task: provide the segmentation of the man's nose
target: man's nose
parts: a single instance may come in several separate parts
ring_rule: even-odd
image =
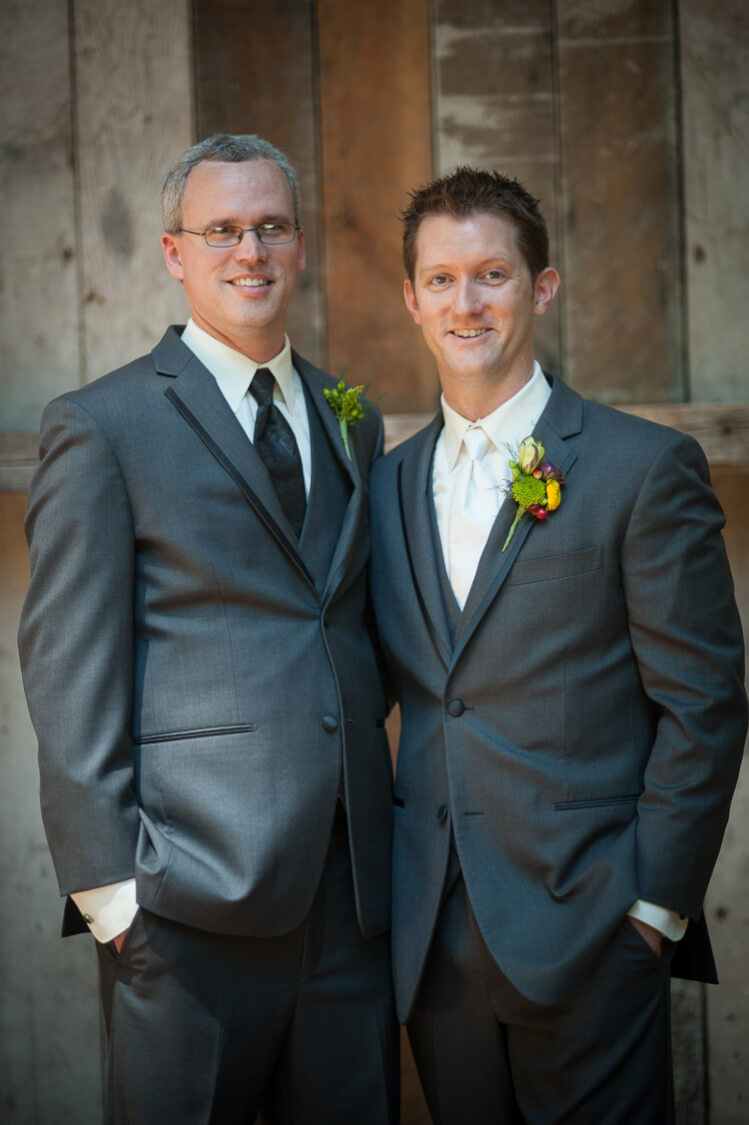
[[[455,310],[462,313],[475,313],[481,310],[482,306],[481,294],[478,286],[471,279],[458,283],[455,293]]]
[[[234,250],[234,256],[237,261],[263,261],[267,259],[268,255],[268,251],[266,247],[259,237],[257,231],[253,230],[248,230],[243,232],[242,236],[239,243]]]

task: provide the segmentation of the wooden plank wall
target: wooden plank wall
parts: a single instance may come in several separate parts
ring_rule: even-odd
[[[398,214],[410,188],[464,161],[518,175],[542,201],[564,285],[553,313],[538,323],[539,358],[593,398],[636,407],[708,434],[717,474],[729,517],[729,543],[743,606],[749,607],[746,483],[746,409],[723,413],[709,403],[747,403],[743,297],[749,213],[744,186],[749,180],[749,11],[740,0],[407,0],[362,4],[334,0],[9,0],[0,9],[0,186],[3,196],[0,268],[0,469],[7,488],[22,480],[42,406],[50,398],[151,347],[167,322],[185,317],[183,296],[160,262],[158,195],[162,175],[185,145],[216,131],[259,132],[285,149],[300,173],[309,263],[291,311],[290,332],[301,352],[371,389],[402,434],[412,425],[403,412],[430,414],[438,402],[433,363],[402,304]],[[86,1125],[100,1119],[93,970],[82,945],[57,941],[58,911],[36,803],[32,737],[21,694],[13,637],[25,579],[21,496],[0,496],[0,701],[2,752],[0,877],[5,891],[0,964],[26,966],[14,979],[3,978],[1,1087],[14,1102],[14,1122],[76,1119]],[[719,937],[725,985],[707,996],[713,1122],[737,1125],[749,1095],[740,1026],[749,1010],[743,958],[736,954],[744,928],[749,845],[742,824],[733,820],[711,902],[711,924]],[[681,1125],[705,1120],[703,1043],[693,1036],[680,1042]],[[677,1024],[701,1030],[705,994],[689,987],[677,993]],[[427,1121],[413,1073],[407,1068],[403,1125]],[[15,877],[17,856],[35,881],[31,892]],[[749,808],[744,784],[736,816]],[[45,1073],[47,1094],[33,1077]]]
[[[747,348],[746,280],[749,257],[749,210],[747,206],[749,159],[749,5],[745,0],[721,0],[719,7],[701,0],[680,0],[679,9],[683,137],[686,301],[688,320],[688,349],[691,377],[691,397],[696,401],[747,401]]]
[[[31,1],[0,6],[0,72],[3,76],[0,103],[0,192],[2,196],[2,252],[0,256],[0,370],[2,377],[1,430],[37,430],[40,409],[60,388],[77,384],[79,369],[78,308],[77,302],[75,192],[72,153],[71,88],[67,2]]]

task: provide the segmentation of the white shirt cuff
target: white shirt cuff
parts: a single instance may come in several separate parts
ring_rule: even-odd
[[[689,919],[669,909],[638,899],[628,911],[628,915],[650,925],[659,931],[663,936],[672,941],[680,941],[686,931]]]
[[[72,898],[97,941],[104,943],[110,941],[128,929],[137,913],[138,905],[136,900],[135,879],[124,881],[85,891],[71,894]]]

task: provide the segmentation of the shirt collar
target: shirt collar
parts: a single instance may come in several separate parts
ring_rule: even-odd
[[[551,393],[551,389],[537,360],[530,380],[509,399],[488,415],[473,422],[465,418],[451,407],[442,395],[440,400],[444,421],[443,439],[449,472],[455,467],[465,432],[472,427],[481,427],[497,450],[502,451],[508,446],[514,450],[532,431],[544,409]]]
[[[275,377],[281,394],[289,410],[293,410],[296,391],[290,341],[285,334],[283,348],[277,355],[267,362],[260,364],[206,332],[190,318],[182,334],[182,340],[205,366],[214,377],[232,410],[236,413],[248,390],[258,368],[269,368]]]

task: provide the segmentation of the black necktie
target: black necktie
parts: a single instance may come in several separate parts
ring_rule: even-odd
[[[270,369],[258,368],[250,386],[250,392],[258,403],[254,434],[254,445],[267,468],[281,505],[296,535],[300,535],[305,516],[306,498],[304,479],[300,455],[294,434],[288,422],[273,401],[275,378]]]

